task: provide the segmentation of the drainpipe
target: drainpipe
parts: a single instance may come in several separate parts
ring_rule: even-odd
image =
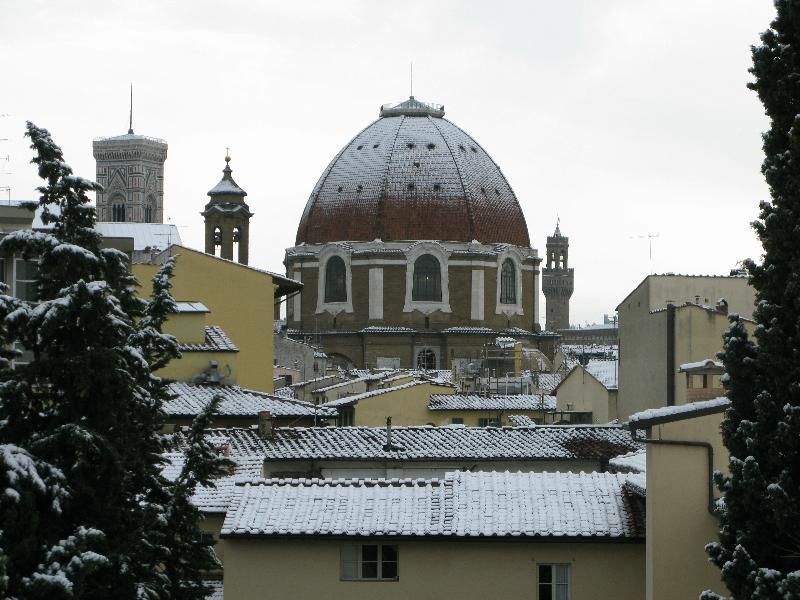
[[[667,401],[667,406],[671,406],[675,405],[675,375],[676,371],[675,362],[675,314],[676,312],[675,305],[668,301],[666,309],[666,347]]]
[[[707,465],[708,475],[707,479],[708,495],[708,501],[707,510],[713,516],[718,516],[714,494],[714,483],[713,479],[714,467],[714,454],[713,447],[710,443],[702,441],[690,441],[659,439],[643,437],[638,437],[637,434],[638,429],[635,424],[630,424],[631,437],[636,441],[642,442],[646,444],[674,446],[696,447],[705,448],[707,452]]]

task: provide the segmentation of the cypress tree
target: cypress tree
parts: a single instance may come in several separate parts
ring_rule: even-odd
[[[754,341],[750,339],[738,316],[731,315],[731,326],[724,339],[723,359],[727,373],[725,385],[731,404],[722,423],[723,440],[730,453],[729,476],[716,478],[725,499],[721,504],[720,540],[707,546],[711,561],[721,569],[722,579],[735,599],[784,599],[800,597],[800,4],[797,0],[776,0],[777,16],[761,37],[761,43],[752,48],[754,81],[748,86],[757,92],[772,123],[763,137],[764,159],[762,170],[770,190],[771,201],[761,201],[759,218],[753,225],[764,248],[763,262],[745,261],[745,267],[756,293]],[[706,591],[701,597],[708,600],[721,597]]]
[[[166,383],[151,373],[178,355],[176,339],[160,332],[163,322],[174,309],[169,280],[175,261],[168,261],[156,276],[151,302],[141,300],[125,254],[113,249],[101,249],[87,192],[99,190],[97,183],[75,176],[47,131],[28,123],[27,132],[36,154],[33,160],[46,184],[38,188],[43,222],[51,227],[48,232],[16,231],[0,240],[0,252],[34,260],[38,265],[38,297],[34,302],[0,294],[0,487],[0,593],[17,598],[168,598],[203,597],[197,583],[213,558],[209,544],[201,540],[196,518],[191,524],[177,515],[197,516],[185,491],[161,475],[165,439],[158,435],[165,419],[160,406],[168,396]],[[194,460],[201,484],[214,474],[214,457],[205,452],[201,457],[213,466]],[[170,534],[169,523],[182,522],[181,541]],[[21,347],[33,356],[26,364],[19,360]],[[184,557],[187,539],[197,540]]]

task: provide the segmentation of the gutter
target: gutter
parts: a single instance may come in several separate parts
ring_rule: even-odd
[[[708,475],[707,479],[708,495],[707,511],[713,516],[717,517],[716,501],[714,497],[714,483],[713,479],[714,467],[714,452],[713,447],[709,442],[689,440],[677,440],[659,439],[644,437],[638,437],[636,432],[640,430],[634,423],[630,425],[632,439],[647,444],[673,446],[696,447],[705,448],[707,452],[707,467]]]

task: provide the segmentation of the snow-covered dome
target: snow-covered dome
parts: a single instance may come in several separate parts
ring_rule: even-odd
[[[431,240],[500,243],[529,247],[530,242],[525,219],[514,192],[494,161],[472,137],[444,117],[444,106],[421,102],[412,96],[404,102],[382,106],[379,118],[354,137],[335,157],[325,170],[311,193],[299,225],[296,243],[324,243],[342,241],[368,241]]]

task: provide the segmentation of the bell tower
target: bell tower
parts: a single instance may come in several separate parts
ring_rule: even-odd
[[[547,257],[546,266],[543,270],[542,277],[542,290],[546,299],[546,331],[554,331],[569,328],[569,302],[574,289],[574,269],[568,267],[568,237],[563,236],[560,231],[560,224],[557,224],[554,234],[547,237],[546,249]]]
[[[96,181],[104,187],[96,196],[97,220],[104,222],[163,223],[164,164],[166,160],[168,145],[164,140],[135,134],[132,125],[132,87],[128,134],[111,137],[97,138],[93,141],[93,154],[96,161]]]
[[[209,254],[219,254],[223,259],[234,260],[242,264],[248,264],[249,238],[249,220],[253,215],[244,199],[247,193],[235,183],[232,177],[232,171],[230,167],[230,156],[226,155],[225,159],[226,165],[223,171],[223,176],[219,183],[208,192],[209,200],[201,214],[205,221],[205,252]],[[238,248],[237,255],[234,259],[234,250]]]

